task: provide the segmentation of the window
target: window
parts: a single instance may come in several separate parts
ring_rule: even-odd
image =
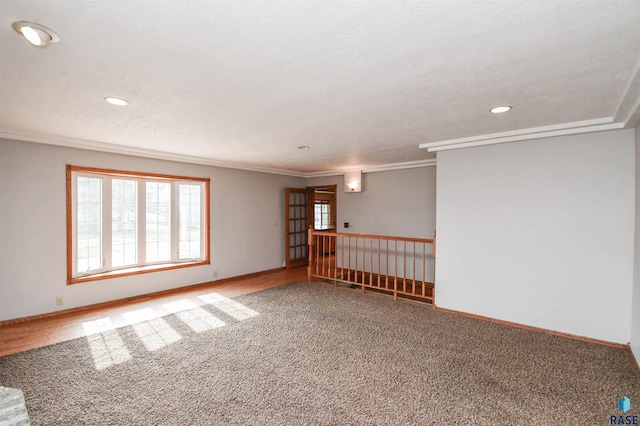
[[[330,202],[327,200],[315,200],[314,205],[315,210],[314,213],[314,229],[319,230],[324,230],[329,229],[330,225]]]
[[[67,272],[69,284],[106,278],[209,263],[209,179],[161,175],[67,166],[67,237],[68,249]]]

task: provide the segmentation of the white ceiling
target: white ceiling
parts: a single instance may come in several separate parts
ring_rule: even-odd
[[[640,93],[640,0],[436,1],[138,1],[128,0],[90,1],[2,0],[0,7],[0,137],[269,171],[309,176],[349,169],[376,169],[428,163],[436,155],[423,148],[482,143],[633,126],[638,122]],[[33,48],[10,27],[17,20],[33,21],[56,30],[62,41],[43,49]],[[104,96],[119,96],[132,102],[125,108],[104,103]],[[488,114],[491,107],[503,104],[513,105],[513,111],[500,115]],[[308,144],[308,151],[296,149]]]

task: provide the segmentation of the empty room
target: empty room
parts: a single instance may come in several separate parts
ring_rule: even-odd
[[[236,425],[638,424],[640,395],[640,1],[572,0],[527,2],[500,0],[408,1],[78,1],[8,0],[0,1],[0,425]]]

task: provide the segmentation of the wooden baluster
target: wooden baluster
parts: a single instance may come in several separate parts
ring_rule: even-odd
[[[349,247],[348,258],[348,272],[347,270],[348,277],[348,281],[352,281],[351,274],[352,270],[351,269],[351,236],[349,236],[348,247]]]
[[[313,266],[313,246],[314,248],[313,239],[313,229],[310,227],[308,230],[307,245],[308,243],[308,256],[309,260],[307,270],[307,281],[311,281],[312,272]]]
[[[386,266],[385,275],[385,288],[388,289],[389,287],[389,241],[390,240],[386,239],[386,263],[385,268]]]
[[[333,249],[333,253],[332,257],[333,261],[333,278],[337,280],[337,235],[332,235],[332,243],[331,248]]]
[[[322,254],[321,252],[322,258],[322,273],[323,277],[326,277],[325,267],[326,259],[326,237],[323,233],[321,237],[322,241]]]
[[[377,280],[377,285],[379,289],[381,285],[381,249],[380,238],[377,238],[378,244],[378,266],[377,271],[378,275]]]
[[[423,243],[423,248],[422,257],[423,261],[422,272],[422,296],[425,297],[426,295],[426,253],[427,243]]]
[[[359,283],[358,274],[358,253],[359,243],[359,239],[356,235],[355,240],[355,276],[354,281],[357,283]]]
[[[395,240],[394,259],[394,300],[397,300],[398,296],[397,292],[398,290],[398,279],[397,262],[398,252],[397,254],[398,246],[398,240]]]
[[[373,279],[373,248],[372,246],[373,242],[373,238],[369,238],[370,243],[369,248],[370,252],[369,261],[370,259],[370,263],[369,270],[370,268],[369,277],[369,284],[372,288],[374,286]]]
[[[316,261],[315,259],[316,265],[316,274],[320,276],[320,260],[319,256],[321,251],[319,246],[320,240],[320,235],[316,234],[315,234],[315,255]]]
[[[404,265],[403,278],[403,292],[408,292],[407,289],[407,251],[406,249],[407,243],[405,240],[403,243],[403,248],[404,256],[403,261]]]
[[[416,244],[414,240],[413,245],[413,269],[412,280],[413,284],[412,289],[412,294],[416,294],[417,293],[416,284],[416,255],[417,257],[416,248]]]
[[[307,268],[307,279],[315,278],[334,279],[334,285],[338,287],[338,280],[360,286],[364,294],[368,288],[377,288],[392,293],[394,300],[405,294],[430,301],[434,306],[435,294],[434,284],[427,279],[427,247],[431,243],[435,255],[435,239],[431,240],[415,238],[378,236],[377,235],[349,234],[342,235],[331,232],[317,232],[310,227],[307,240],[309,264]],[[385,243],[386,254],[382,257],[383,239]],[[407,256],[412,255],[412,264],[408,264]],[[422,265],[418,264],[418,256],[422,256]],[[399,265],[399,256],[403,256],[402,265]],[[377,247],[374,248],[374,239],[377,240]],[[362,257],[358,254],[362,245]],[[418,279],[420,266],[422,277]],[[385,261],[384,278],[382,265]],[[378,252],[376,257],[373,252],[375,248]],[[402,251],[398,245],[403,244]],[[393,266],[390,260],[393,255]],[[412,243],[412,247],[408,247],[408,243]],[[341,258],[340,267],[337,263]],[[355,244],[351,241],[355,237]],[[373,267],[376,260],[377,266]],[[367,259],[367,249],[369,254]],[[397,269],[401,266],[402,270]]]
[[[363,246],[362,263],[362,293],[365,293],[365,284],[366,264],[365,258],[366,254],[366,238],[363,238],[363,243],[362,248]]]
[[[344,270],[345,262],[344,258],[345,250],[344,240],[344,236],[341,236],[341,259],[340,274],[340,278],[344,280]],[[337,280],[336,281],[335,285],[337,286],[338,285]]]

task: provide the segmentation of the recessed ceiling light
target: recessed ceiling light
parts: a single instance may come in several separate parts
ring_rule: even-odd
[[[308,150],[311,148],[308,146],[299,146],[298,149],[301,150]]]
[[[511,110],[512,108],[511,106],[505,105],[506,106],[501,106],[495,107],[490,110],[491,113],[497,114],[506,112]]]
[[[52,30],[39,24],[23,21],[17,21],[12,24],[13,29],[24,37],[31,44],[36,47],[42,48],[51,43],[55,43],[60,41],[60,37]]]
[[[130,103],[129,102],[123,99],[114,97],[104,97],[105,101],[111,104],[119,106],[126,106]]]

